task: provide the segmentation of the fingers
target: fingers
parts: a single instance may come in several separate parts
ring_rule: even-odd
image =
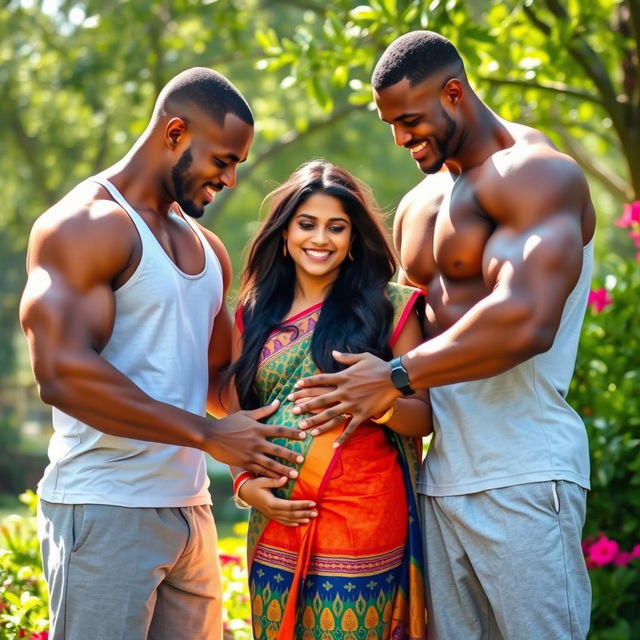
[[[294,387],[298,390],[303,388],[316,387],[336,387],[339,383],[340,377],[340,373],[335,373],[331,374],[319,374],[300,379],[295,383]]]
[[[335,386],[328,386],[324,387],[318,386],[316,387],[305,387],[295,392],[288,395],[287,398],[290,402],[294,402],[307,399],[314,398],[335,390]]]
[[[306,436],[305,432],[287,427],[275,425],[264,425],[260,424],[259,427],[261,430],[263,437],[270,438],[304,439]]]
[[[270,478],[278,478],[282,476],[292,479],[298,477],[298,472],[282,463],[275,460],[262,453],[255,453],[248,462],[242,466],[246,469],[253,472],[257,475],[261,475]],[[292,456],[298,459],[302,458],[299,454],[274,445],[277,450],[284,452],[282,456],[279,452],[276,456],[283,457],[285,452],[288,458]],[[296,463],[296,460],[291,461]]]
[[[309,413],[327,408],[337,404],[340,400],[335,391],[327,392],[310,400],[302,401],[293,407],[292,412],[295,415],[299,415],[303,413]]]
[[[339,404],[338,404],[318,413],[306,417],[297,424],[300,429],[308,430],[316,427],[322,429],[317,433],[311,430],[311,435],[317,435],[337,426],[349,418],[352,415]]]
[[[287,476],[282,476],[278,478],[258,478],[255,483],[259,483],[261,487],[269,489],[278,488],[284,486],[289,479]]]
[[[276,411],[280,404],[279,400],[275,400],[267,406],[245,412],[252,418],[256,421],[259,421],[270,416]]]
[[[293,501],[274,498],[269,510],[271,518],[289,526],[298,526],[302,524],[308,524],[312,519],[317,517],[317,511],[315,508],[315,503],[308,501]]]
[[[361,423],[363,419],[356,419],[354,416],[342,433],[336,440],[333,445],[334,448],[341,446],[354,432]]]
[[[362,353],[343,353],[338,351],[332,350],[332,357],[337,361],[342,364],[351,365],[356,363],[366,358],[370,354]]]

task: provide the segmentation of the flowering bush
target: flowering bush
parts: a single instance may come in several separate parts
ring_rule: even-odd
[[[234,533],[238,536],[219,539],[219,552],[224,592],[223,607],[223,620],[225,636],[225,640],[251,640],[252,636],[250,622],[250,606],[247,576],[246,553],[246,538],[247,522],[242,522],[234,525]]]
[[[609,253],[599,265],[601,272],[595,278],[582,332],[576,365],[569,396],[570,403],[584,419],[589,435],[592,465],[592,490],[589,495],[585,536],[594,538],[600,530],[614,535],[622,546],[630,548],[637,543],[640,530],[640,396],[640,332],[638,328],[638,310],[640,306],[640,264],[630,245],[627,258]],[[625,206],[623,216],[615,223],[622,228],[640,231],[640,202]]]
[[[589,435],[592,466],[592,490],[589,494],[584,549],[593,589],[593,601],[590,640],[631,640],[640,637],[640,617],[636,610],[640,584],[640,423],[640,334],[638,330],[638,310],[640,306],[640,252],[633,256],[634,247],[640,250],[640,201],[625,206],[616,226],[627,229],[631,241],[627,257],[608,254],[599,266],[601,272],[595,277],[583,328],[576,366],[569,396],[570,403],[584,419]],[[615,540],[607,537],[602,531],[615,536]]]
[[[4,520],[0,526],[0,640],[13,640],[17,638],[24,638],[28,640],[48,640],[48,597],[46,584],[42,575],[35,520],[35,512],[37,501],[35,494],[29,491],[20,496],[20,500],[30,507],[31,517],[10,516]]]
[[[640,591],[640,544],[635,544],[630,551],[622,550],[619,543],[601,533],[596,536],[583,541],[583,549],[590,574],[593,593],[592,622],[590,640],[633,640],[640,637],[640,618],[637,612],[637,602]]]

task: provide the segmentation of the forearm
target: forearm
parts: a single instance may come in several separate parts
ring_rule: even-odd
[[[69,354],[57,359],[48,375],[36,375],[43,401],[78,419],[96,429],[105,433],[121,437],[206,449],[207,442],[213,434],[213,421],[152,398],[103,358],[92,352]]]
[[[425,436],[432,432],[432,426],[431,407],[428,399],[413,397],[400,397],[394,401],[395,403],[395,410],[392,416],[384,425],[402,435],[414,437],[420,437]]]

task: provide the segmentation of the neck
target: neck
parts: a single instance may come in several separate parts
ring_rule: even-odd
[[[445,162],[448,169],[453,173],[458,175],[474,167],[481,165],[492,155],[496,152],[512,145],[514,140],[506,128],[503,120],[478,98],[474,94],[464,118],[464,123],[455,153]]]
[[[335,275],[330,278],[326,277],[314,278],[306,276],[296,278],[294,298],[294,303],[298,306],[303,306],[307,307],[324,301],[330,291],[332,286],[335,281]]]
[[[149,211],[161,216],[166,217],[170,208],[173,203],[173,199],[166,189],[160,174],[157,160],[160,154],[153,143],[153,139],[146,130],[125,156],[101,174],[110,180],[136,210]]]

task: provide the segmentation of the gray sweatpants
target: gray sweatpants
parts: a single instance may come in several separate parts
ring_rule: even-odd
[[[551,481],[513,486],[466,495],[439,497],[420,496],[427,583],[429,640],[584,640],[589,627],[591,591],[581,546],[581,533],[585,516],[586,491],[574,483],[562,481]]]
[[[222,638],[221,580],[217,549],[217,535],[210,508],[206,505],[180,508],[130,508],[90,504],[78,505],[52,504],[41,499],[38,522],[44,569],[50,593],[50,640],[218,640]]]

